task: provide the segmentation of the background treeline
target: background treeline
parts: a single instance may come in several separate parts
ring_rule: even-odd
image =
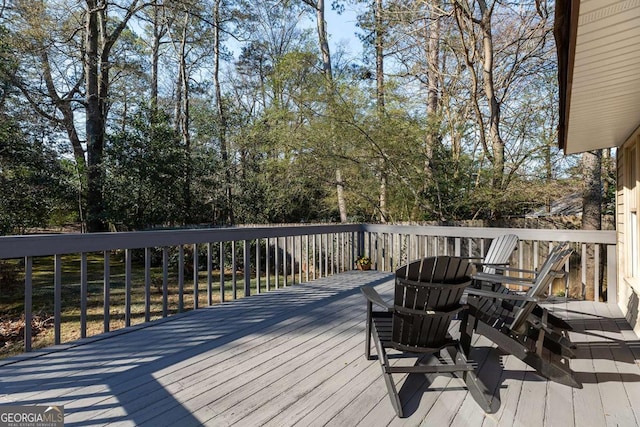
[[[582,192],[601,207],[610,205],[612,165],[609,152],[592,153],[581,157],[563,157],[556,147],[557,102],[555,45],[553,39],[553,1],[426,0],[262,0],[5,0],[0,7],[0,234],[19,233],[30,227],[80,222],[89,231],[187,225],[317,221],[380,221],[490,219],[520,216],[566,193]],[[341,43],[330,35],[341,23],[329,20],[328,10],[356,11],[359,42]]]

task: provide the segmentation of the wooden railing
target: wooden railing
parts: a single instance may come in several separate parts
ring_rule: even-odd
[[[62,331],[63,318],[77,316],[78,338],[150,321],[184,311],[261,293],[353,269],[356,256],[364,253],[372,258],[375,270],[391,271],[410,260],[431,255],[479,256],[485,252],[491,239],[505,233],[515,233],[522,239],[511,263],[521,268],[535,268],[543,261],[550,244],[565,240],[573,241],[576,254],[566,267],[570,273],[564,285],[564,294],[584,298],[590,286],[595,289],[594,300],[600,300],[605,294],[610,301],[615,300],[616,278],[615,233],[549,230],[350,224],[346,225],[314,225],[151,231],[145,232],[13,236],[0,237],[0,260],[11,260],[24,273],[24,351],[32,350],[32,320],[34,313],[34,289],[40,298],[49,301],[53,319],[53,345],[64,342]],[[589,262],[603,272],[590,279],[586,275]],[[91,334],[87,332],[90,321],[94,324]],[[101,323],[99,330],[95,331],[95,322]]]

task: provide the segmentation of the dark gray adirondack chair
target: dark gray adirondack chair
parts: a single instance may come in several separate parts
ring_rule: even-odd
[[[494,413],[497,409],[494,405],[500,401],[494,400],[492,395],[476,376],[473,365],[465,359],[469,349],[463,350],[459,341],[452,338],[448,332],[451,321],[464,307],[460,302],[464,290],[471,282],[469,275],[471,271],[468,261],[460,258],[442,256],[427,258],[413,262],[398,269],[396,275],[393,305],[388,305],[372,287],[365,286],[361,289],[367,300],[366,348],[365,357],[371,361],[371,339],[373,338],[389,396],[398,416],[403,418],[403,408],[392,375],[396,373],[460,373],[473,397],[486,412]],[[417,355],[434,354],[446,349],[452,361],[440,365],[432,366],[419,365],[409,366],[390,365],[386,349],[394,349],[402,352],[400,356],[416,357]],[[373,311],[373,304],[382,307],[386,311]]]
[[[574,387],[581,388],[581,384],[575,378],[569,366],[569,358],[573,357],[573,346],[567,335],[561,333],[547,323],[548,317],[545,313],[541,319],[534,314],[539,297],[554,279],[565,273],[563,267],[573,250],[566,245],[558,245],[550,254],[532,281],[502,275],[476,274],[481,280],[493,282],[501,285],[510,284],[529,286],[529,291],[525,294],[512,293],[504,286],[495,292],[479,289],[470,289],[467,302],[469,306],[467,332],[460,338],[467,340],[473,331],[487,337],[505,351],[519,358],[532,367],[541,375],[551,380]]]

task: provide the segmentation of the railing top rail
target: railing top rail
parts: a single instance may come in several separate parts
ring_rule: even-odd
[[[330,224],[328,225],[305,225],[230,227],[224,228],[150,231],[136,232],[100,233],[82,234],[78,233],[8,236],[0,237],[0,259],[17,258],[28,256],[42,256],[123,249],[172,246],[230,241],[251,240],[261,238],[269,238],[334,233],[357,232],[361,231],[461,238],[494,238],[504,234],[516,234],[522,240],[547,241],[567,241],[587,243],[616,244],[616,231],[553,230],[545,229],[493,228],[448,226],[398,225],[368,224]]]
[[[566,241],[586,243],[616,244],[616,232],[607,230],[569,230],[547,229],[504,228],[482,227],[438,226],[408,225],[363,224],[363,230],[369,232],[394,233],[449,237],[472,238],[494,238],[506,234],[516,234],[522,240],[547,241]]]
[[[95,252],[120,249],[133,249],[149,247],[158,247],[246,240],[281,237],[334,233],[357,232],[362,230],[362,224],[333,224],[331,225],[273,226],[255,227],[234,227],[203,229],[171,230],[80,234],[82,233],[5,236],[0,238],[0,259],[17,258],[28,256],[47,256],[57,254],[65,254]]]

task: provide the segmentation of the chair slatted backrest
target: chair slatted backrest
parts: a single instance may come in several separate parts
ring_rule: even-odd
[[[415,261],[397,270],[396,275],[392,324],[392,344],[396,349],[408,351],[429,352],[439,348],[451,340],[448,337],[448,329],[451,321],[461,307],[460,300],[465,289],[470,283],[471,266],[466,259],[446,256],[437,256]]]
[[[514,234],[505,234],[493,239],[483,260],[483,264],[487,264],[482,267],[483,273],[496,274],[496,265],[507,265],[509,262],[512,254],[516,248],[519,240],[518,236]]]
[[[546,260],[539,269],[533,284],[526,295],[538,297],[542,296],[552,282],[564,272],[564,266],[573,251],[568,242],[562,242],[554,247],[550,252]],[[535,301],[527,301],[520,304],[519,309],[515,315],[510,327],[511,330],[517,331],[523,327],[527,319],[537,304]]]

